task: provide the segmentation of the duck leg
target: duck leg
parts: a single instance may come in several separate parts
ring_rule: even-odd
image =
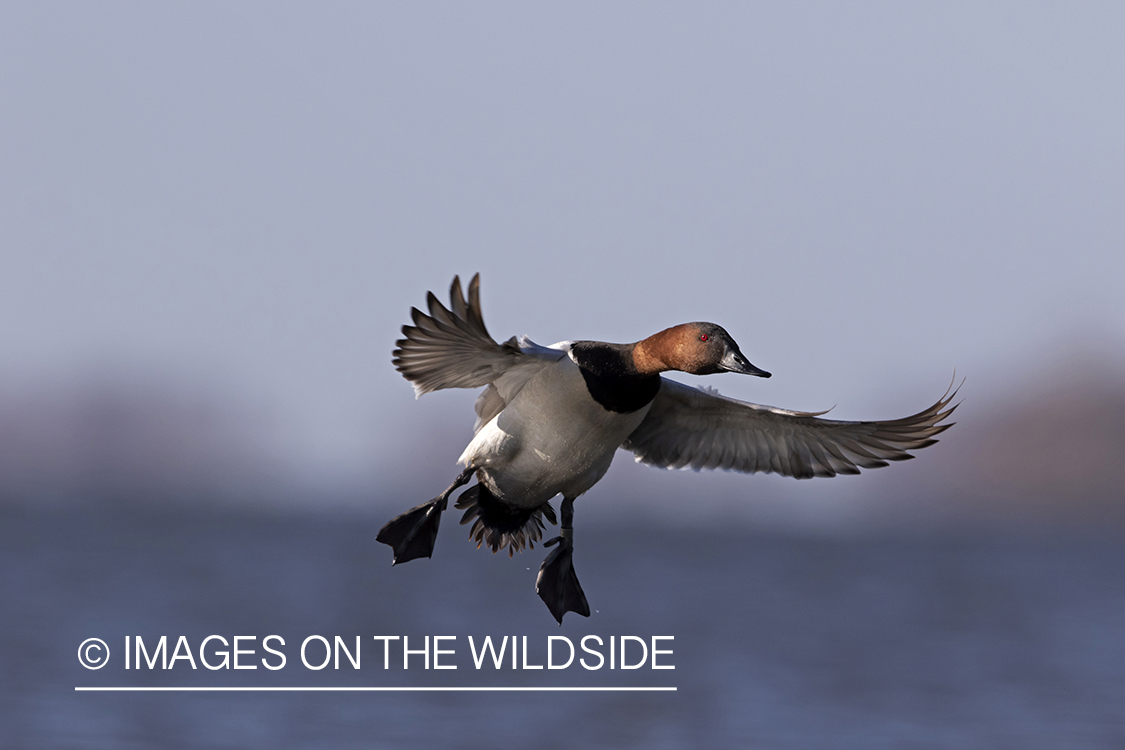
[[[590,614],[588,603],[575,573],[572,560],[573,548],[573,498],[564,497],[561,508],[561,535],[547,542],[544,546],[558,545],[543,562],[540,568],[536,583],[536,591],[560,625],[566,612],[571,611],[586,617]]]
[[[449,496],[458,488],[470,481],[476,469],[471,466],[463,471],[446,490],[432,500],[415,507],[394,518],[384,525],[377,535],[377,541],[392,546],[394,553],[392,565],[423,557],[429,558],[432,554],[439,528],[441,513],[445,510]]]

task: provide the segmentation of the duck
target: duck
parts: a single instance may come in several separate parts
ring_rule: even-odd
[[[730,334],[716,323],[683,322],[628,345],[575,339],[541,347],[523,335],[498,344],[487,331],[481,310],[479,272],[471,279],[465,296],[458,275],[452,280],[448,309],[429,291],[426,312],[411,307],[412,325],[405,325],[393,353],[393,365],[414,388],[416,396],[446,388],[484,388],[475,402],[475,433],[457,462],[464,468],[441,494],[387,521],[375,538],[393,549],[392,565],[432,556],[442,515],[453,493],[475,479],[476,483],[461,493],[455,503],[475,544],[512,555],[541,541],[546,523],[561,524],[559,535],[543,544],[553,548],[538,570],[535,589],[559,625],[568,611],[588,618],[591,610],[574,568],[574,503],[606,474],[619,448],[634,454],[635,461],[660,468],[774,473],[801,479],[852,474],[912,458],[912,452],[937,443],[936,437],[954,424],[946,421],[955,409],[953,384],[932,406],[902,419],[879,421],[838,421],[821,418],[827,412],[800,412],[736,400],[709,388],[695,388],[663,376],[671,370],[698,376],[726,372],[769,378],[771,374],[750,363]],[[550,501],[561,494],[558,517]]]

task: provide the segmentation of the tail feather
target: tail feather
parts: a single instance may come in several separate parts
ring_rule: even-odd
[[[494,495],[483,485],[477,484],[462,493],[456,503],[456,508],[466,510],[460,522],[463,526],[471,522],[470,538],[477,543],[478,548],[485,544],[495,553],[507,546],[510,557],[525,548],[534,548],[534,543],[541,539],[544,528],[543,517],[553,524],[558,523],[553,509],[547,501],[537,508],[527,509],[505,503]]]

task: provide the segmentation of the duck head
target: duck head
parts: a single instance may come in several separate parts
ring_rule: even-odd
[[[666,329],[637,343],[633,352],[634,364],[640,373],[657,373],[669,370],[677,370],[697,375],[732,372],[769,378],[771,374],[751,364],[741,352],[736,342],[720,325],[704,322],[694,322],[679,325]]]

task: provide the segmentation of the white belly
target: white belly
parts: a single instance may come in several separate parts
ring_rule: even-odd
[[[576,497],[589,489],[606,473],[619,446],[636,428],[648,412],[648,405],[633,413],[623,414],[608,411],[591,399],[579,369],[568,356],[554,366],[544,369],[527,383],[500,414],[480,429],[460,458],[461,463],[479,467],[478,476],[493,494],[508,503],[522,507],[537,507],[560,492],[567,497]]]

